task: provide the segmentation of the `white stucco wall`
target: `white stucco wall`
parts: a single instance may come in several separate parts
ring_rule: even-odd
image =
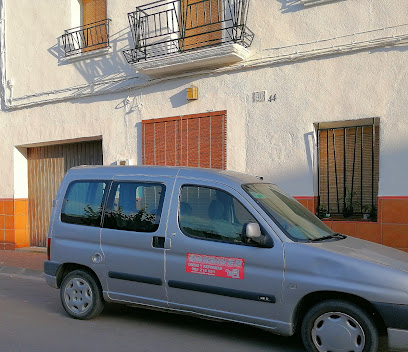
[[[233,70],[219,69],[205,74],[148,82],[146,77],[137,78],[135,70],[123,60],[121,50],[132,45],[126,14],[145,1],[108,1],[108,15],[111,19],[112,53],[101,57],[70,63],[62,61],[57,39],[72,23],[71,0],[34,2],[30,0],[2,0],[6,10],[6,79],[13,82],[12,102],[0,114],[2,148],[0,154],[3,165],[1,175],[0,198],[24,196],[27,192],[24,180],[24,148],[35,144],[99,136],[103,138],[104,164],[111,164],[117,160],[132,159],[141,164],[141,120],[221,110],[227,110],[227,165],[229,169],[260,175],[278,184],[292,195],[313,196],[315,152],[313,123],[318,122],[380,117],[380,180],[379,195],[408,195],[408,188],[405,176],[408,172],[408,128],[406,123],[408,76],[407,41],[401,41],[401,45],[341,52],[351,42],[385,38],[391,33],[408,34],[408,2],[402,0],[346,0],[308,8],[285,1],[251,0],[248,25],[255,33],[249,67],[238,66]],[[251,93],[266,90],[268,96],[276,94],[276,101],[253,103]],[[184,90],[192,84],[199,88],[198,101],[187,102]],[[317,58],[312,57],[315,51],[339,46],[339,50]],[[309,52],[303,60],[293,61],[287,55],[295,57],[302,51]],[[78,98],[83,92],[94,92],[99,94]],[[105,81],[107,85],[88,85]],[[128,96],[131,103],[123,104]],[[24,103],[33,104],[24,108]]]
[[[83,84],[89,84],[112,78],[135,76],[135,70],[123,60],[122,50],[131,47],[132,41],[127,18],[127,13],[135,10],[136,6],[149,3],[145,0],[135,0],[108,1],[107,15],[112,21],[110,25],[110,43],[112,47],[112,53],[97,58],[70,63],[63,60],[63,50],[60,36],[68,29],[77,25],[78,15],[71,12],[78,10],[74,0],[64,0],[60,1],[44,0],[37,2],[30,0],[1,0],[5,5],[7,29],[7,78],[14,82],[13,97],[18,98],[28,95],[70,88]],[[404,0],[347,0],[328,3],[320,6],[306,7],[298,3],[284,0],[251,0],[247,26],[255,32],[255,39],[251,48],[252,59],[268,56],[277,48],[336,38],[340,42],[343,37],[392,26],[407,24],[408,3]]]
[[[28,173],[27,156],[26,149],[22,149],[14,148],[14,154],[13,152],[14,160],[14,166],[13,170],[14,178],[14,198],[28,198]]]

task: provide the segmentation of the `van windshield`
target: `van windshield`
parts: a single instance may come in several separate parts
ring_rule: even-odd
[[[331,238],[334,234],[332,230],[322,222],[314,215],[293,198],[283,193],[279,188],[272,184],[261,183],[259,184],[246,184],[241,187],[248,193],[287,235],[293,240],[298,241],[311,241],[326,238]]]

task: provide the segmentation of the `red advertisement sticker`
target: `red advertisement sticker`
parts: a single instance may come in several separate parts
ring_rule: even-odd
[[[228,278],[239,279],[244,279],[244,259],[240,258],[223,257],[189,253],[187,253],[186,258],[186,272],[191,273]]]

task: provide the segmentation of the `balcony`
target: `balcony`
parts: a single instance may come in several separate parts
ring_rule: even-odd
[[[249,0],[160,0],[149,4],[137,7],[135,11],[128,14],[129,21],[135,48],[123,51],[124,56],[129,64],[134,64],[139,72],[155,76],[200,68],[216,67],[235,63],[245,59],[249,54],[248,50],[254,38],[254,34],[246,25]]]
[[[65,53],[65,57],[71,57],[80,54],[92,52],[97,50],[104,49],[109,47],[109,25],[110,19],[105,19],[100,21],[73,28],[65,31],[65,32],[62,36],[63,49]]]

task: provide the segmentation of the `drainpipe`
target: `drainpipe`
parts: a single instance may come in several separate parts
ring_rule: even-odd
[[[5,0],[0,0],[0,64],[1,86],[1,90],[0,95],[1,93],[2,106],[7,109],[8,106],[6,96],[6,65],[5,42]]]

